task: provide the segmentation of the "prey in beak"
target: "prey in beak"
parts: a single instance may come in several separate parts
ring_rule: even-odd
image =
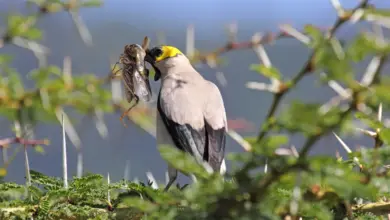
[[[123,118],[130,112],[130,110],[138,104],[140,99],[146,102],[151,101],[152,93],[149,80],[149,70],[145,66],[145,62],[146,52],[144,48],[148,45],[145,42],[145,37],[143,46],[136,44],[126,45],[124,48],[124,53],[120,57],[120,61],[119,61],[122,65],[122,77],[125,89],[126,97],[128,102],[131,103],[134,98],[136,102],[127,110],[121,115],[120,119],[122,123],[126,126],[123,122]]]

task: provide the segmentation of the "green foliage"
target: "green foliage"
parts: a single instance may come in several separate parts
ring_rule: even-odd
[[[250,66],[250,70],[255,71],[259,73],[264,75],[264,76],[268,78],[281,79],[281,74],[278,69],[277,69],[273,67],[266,67],[265,65],[253,64]]]
[[[153,189],[147,185],[124,181],[108,184],[102,175],[93,174],[71,179],[66,189],[62,179],[48,176],[31,170],[31,186],[5,182],[0,182],[0,219],[90,219],[281,219],[288,217],[292,219],[382,219],[383,211],[389,210],[390,184],[389,178],[390,148],[390,130],[378,116],[379,103],[386,111],[390,106],[390,78],[382,76],[382,69],[390,54],[390,44],[373,33],[360,33],[348,42],[334,36],[335,32],[345,24],[357,12],[362,12],[362,21],[390,17],[390,10],[378,10],[370,6],[367,1],[362,1],[355,9],[344,11],[329,31],[324,31],[312,25],[305,26],[304,33],[311,40],[305,43],[312,52],[304,67],[286,83],[277,67],[254,63],[249,69],[281,83],[273,89],[273,101],[258,135],[244,138],[243,142],[250,146],[251,151],[228,155],[229,160],[238,164],[238,169],[229,172],[223,177],[218,173],[209,173],[189,155],[168,146],[159,148],[162,158],[183,173],[197,176],[197,183],[181,188],[172,188],[167,192]],[[51,65],[31,70],[28,76],[35,84],[34,88],[26,88],[21,76],[11,65],[12,57],[0,53],[0,114],[12,121],[35,124],[57,120],[57,112],[64,107],[70,107],[82,114],[98,111],[103,112],[112,112],[111,94],[104,88],[105,80],[90,74],[78,74],[73,76],[59,67]],[[100,5],[100,1],[31,0],[39,9],[36,14],[27,16],[9,14],[3,38],[4,43],[15,43],[15,39],[39,41],[43,32],[35,26],[40,14],[76,10],[82,7],[92,7]],[[356,126],[351,122],[354,118],[370,127],[373,144],[348,153],[347,158],[322,155],[310,156],[309,152],[321,138],[333,132]],[[283,111],[278,108],[289,91],[294,89],[304,77],[314,72],[321,73],[320,82],[342,84],[351,95],[343,98],[341,105],[337,102],[328,104],[297,99],[290,102]],[[352,66],[374,56],[377,66],[368,70],[373,80],[362,83],[356,77],[356,71]],[[305,138],[298,155],[276,153],[280,147],[287,148],[292,144],[294,134]],[[198,50],[192,61],[219,62],[218,52],[204,55]],[[151,122],[135,114],[134,120],[144,125]],[[234,50],[236,46],[253,44],[231,44],[228,50]],[[323,146],[335,149],[328,140]],[[44,152],[38,145],[35,151]],[[280,36],[294,35],[286,32]],[[150,77],[155,74],[151,68]],[[224,49],[215,51],[228,51]]]
[[[5,213],[5,210],[15,207],[23,208],[24,211],[20,212],[16,216],[22,218],[27,215],[34,216],[35,219],[56,219],[75,216],[79,218],[99,219],[116,218],[117,212],[112,211],[120,207],[127,201],[133,200],[133,205],[139,208],[141,203],[133,199],[141,197],[145,199],[149,197],[148,193],[152,193],[148,187],[143,184],[137,184],[126,181],[122,181],[108,185],[102,175],[91,174],[78,178],[74,178],[69,184],[69,188],[64,190],[62,180],[57,178],[47,176],[41,173],[31,170],[31,176],[33,185],[29,187],[27,196],[25,193],[25,186],[12,183],[4,183],[0,184],[0,216]],[[107,201],[107,193],[110,189],[111,197],[111,201]],[[139,212],[133,209],[133,214]]]

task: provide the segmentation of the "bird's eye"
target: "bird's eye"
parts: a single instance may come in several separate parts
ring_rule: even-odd
[[[163,50],[161,48],[157,47],[155,48],[153,48],[151,52],[152,53],[155,58],[156,56],[156,58],[161,56],[163,54]]]

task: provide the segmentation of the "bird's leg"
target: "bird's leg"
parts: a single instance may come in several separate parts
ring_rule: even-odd
[[[124,127],[128,127],[127,126],[123,121],[123,118],[130,112],[132,108],[136,106],[138,104],[139,100],[138,96],[135,96],[136,102],[127,110],[123,113],[122,114],[120,118],[120,120]]]
[[[168,174],[169,180],[165,188],[164,187],[164,191],[167,191],[177,178],[178,172],[176,169],[168,165]]]

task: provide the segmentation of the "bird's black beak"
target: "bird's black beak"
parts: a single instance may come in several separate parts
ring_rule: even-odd
[[[149,63],[150,63],[153,68],[155,72],[154,81],[158,81],[161,77],[161,73],[159,69],[155,66],[155,56],[149,52],[151,51],[149,50],[146,51],[145,61]]]

